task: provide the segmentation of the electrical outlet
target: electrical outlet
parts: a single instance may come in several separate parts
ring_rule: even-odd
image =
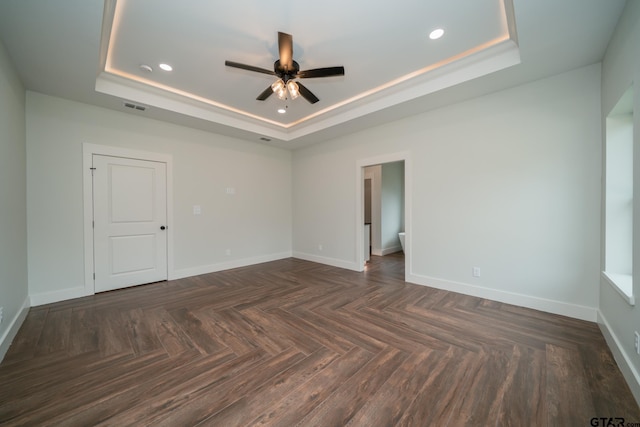
[[[230,256],[231,254],[231,249],[226,249],[225,253],[226,253],[227,256]]]
[[[480,267],[473,267],[472,272],[473,277],[480,277],[481,275],[481,271]]]
[[[638,331],[635,331],[634,334],[634,347],[637,354],[640,355],[640,335]]]
[[[318,245],[318,250],[321,251],[323,250],[323,245],[321,244]]]

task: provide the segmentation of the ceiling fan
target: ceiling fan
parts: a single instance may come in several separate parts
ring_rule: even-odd
[[[300,95],[309,102],[313,104],[319,101],[317,97],[303,85],[299,82],[294,81],[294,79],[327,77],[344,75],[344,66],[320,68],[300,71],[298,63],[293,60],[293,47],[292,36],[278,31],[279,59],[274,62],[273,71],[258,67],[230,61],[225,61],[226,66],[277,76],[278,80],[271,85],[260,94],[256,99],[262,101],[266,100],[273,92],[281,99],[286,99],[288,94],[291,99],[295,99]]]

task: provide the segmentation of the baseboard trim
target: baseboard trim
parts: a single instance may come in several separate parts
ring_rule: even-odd
[[[19,330],[27,316],[30,306],[30,299],[27,295],[20,309],[16,314],[12,320],[8,327],[4,333],[0,338],[0,362],[3,360],[13,340],[17,334]]]
[[[248,266],[292,257],[292,252],[281,252],[267,255],[234,260],[208,265],[190,268],[175,270],[169,275],[169,280],[173,280],[221,271]]]
[[[168,280],[173,280],[236,268],[292,257],[291,252],[281,252],[283,253],[272,254],[256,257],[235,260],[214,264],[185,269],[175,270],[168,275]],[[37,294],[30,295],[31,306],[38,306],[93,295],[93,293],[88,293],[84,286],[80,287],[72,288]]]
[[[394,253],[396,253],[402,251],[402,247],[400,246],[393,246],[395,247],[383,248],[381,252],[382,256],[388,255]]]
[[[319,256],[314,254],[308,254],[308,253],[293,251],[293,257],[304,260],[318,263],[346,269],[356,271],[362,271],[364,267],[358,268],[357,263],[333,258]]]
[[[405,280],[412,283],[464,294],[533,309],[574,318],[593,322],[597,322],[597,308],[584,306],[551,300],[527,295],[492,289],[464,283],[451,281],[413,274],[408,274]]]
[[[631,390],[636,401],[640,406],[640,375],[631,362],[632,359],[621,344],[621,342],[602,313],[602,312],[598,310],[598,325],[625,379]]]
[[[86,287],[82,286],[81,287],[71,288],[49,292],[30,295],[31,306],[35,307],[47,304],[79,298],[93,294],[91,293],[87,293]]]

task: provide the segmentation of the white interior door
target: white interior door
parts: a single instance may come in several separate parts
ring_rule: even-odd
[[[93,155],[93,186],[95,291],[99,292],[160,281],[167,279],[167,216],[166,163],[98,155]]]

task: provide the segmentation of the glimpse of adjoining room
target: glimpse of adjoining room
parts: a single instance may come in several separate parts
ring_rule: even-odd
[[[398,161],[364,167],[364,204],[365,242],[370,243],[365,249],[365,260],[369,255],[376,256],[383,256],[394,253],[404,253],[404,244],[400,238],[404,238],[405,224],[405,214],[404,161]]]

